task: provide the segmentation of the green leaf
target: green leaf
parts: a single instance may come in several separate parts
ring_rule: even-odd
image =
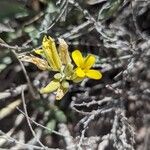
[[[32,30],[29,34],[29,35],[31,38],[34,45],[37,45],[38,43],[38,41],[40,37],[39,31],[36,29]]]
[[[55,110],[55,116],[57,121],[61,123],[63,123],[67,122],[67,119],[63,111],[59,110]]]
[[[98,19],[99,20],[107,19],[112,16],[116,11],[117,13],[118,8],[120,7],[123,2],[123,0],[109,0],[101,9],[99,12]]]
[[[47,130],[44,132],[48,134],[49,133],[50,133],[50,135],[55,128],[56,126],[56,120],[55,119],[51,119],[46,125],[47,128],[49,128],[49,130]]]
[[[1,21],[6,18],[18,17],[16,16],[22,14],[27,15],[27,11],[24,6],[24,5],[21,4],[17,2],[13,1],[10,2],[10,0],[0,0],[0,8],[1,6],[0,13],[0,21]]]

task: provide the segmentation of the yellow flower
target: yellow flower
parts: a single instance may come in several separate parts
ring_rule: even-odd
[[[80,78],[77,80],[81,80],[87,77],[92,79],[96,79],[97,80],[102,78],[102,76],[101,72],[100,72],[96,70],[90,68],[95,64],[95,60],[96,60],[95,56],[91,54],[88,54],[86,58],[84,58],[79,50],[75,50],[72,54],[72,57],[74,61],[77,66],[76,70],[75,68],[75,73],[78,78]]]
[[[90,54],[89,54],[84,58],[79,50],[75,50],[72,54],[72,57],[74,61],[77,66],[77,67],[74,71],[74,66],[70,57],[70,54],[68,50],[68,46],[66,42],[62,39],[58,39],[59,45],[57,48],[54,39],[49,36],[44,36],[42,43],[42,47],[43,48],[34,50],[35,54],[41,55],[42,58],[40,58],[30,54],[29,56],[23,55],[19,58],[23,61],[31,62],[32,63],[36,65],[39,69],[44,70],[55,71],[57,72],[51,80],[49,84],[39,90],[41,94],[46,94],[54,92],[56,95],[56,99],[59,100],[68,92],[69,88],[69,81],[78,82],[82,81],[86,77],[98,80],[98,79],[102,78],[102,76],[101,72],[97,71],[98,70],[91,69],[94,64],[96,59],[94,55]]]

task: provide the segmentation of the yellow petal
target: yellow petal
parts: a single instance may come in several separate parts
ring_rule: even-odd
[[[46,35],[43,39],[42,46],[43,46],[43,50],[45,54],[45,56],[50,65],[54,70],[59,71],[61,68],[62,64],[60,58],[58,54],[54,40],[50,37],[47,38]]]
[[[60,82],[58,80],[54,80],[52,81],[45,87],[40,90],[41,95],[42,94],[46,94],[47,92],[47,94],[55,91],[60,87]]]
[[[44,36],[42,43],[43,50],[47,61],[51,67],[53,69],[51,70],[57,71],[57,68],[54,62],[52,53],[51,48],[51,46],[49,40],[48,41],[47,36]]]
[[[83,76],[82,78],[77,76],[76,71],[76,69],[73,74],[71,76],[70,80],[71,80],[76,83],[77,83],[81,82],[84,78]]]
[[[86,72],[86,76],[90,78],[95,79],[97,80],[102,78],[102,76],[101,72],[97,71],[98,70],[94,70],[90,69],[92,70],[87,70]]]
[[[85,73],[81,68],[77,68],[76,71],[76,75],[81,78],[84,78],[85,77]]]
[[[65,39],[60,39],[59,37],[58,42],[59,40],[59,45],[58,49],[61,60],[63,64],[66,64],[71,63],[71,59],[69,54],[68,47],[67,43],[63,40]]]
[[[76,50],[72,52],[72,57],[75,63],[78,67],[81,67],[83,65],[84,59],[80,51],[78,50]]]
[[[89,70],[95,63],[96,58],[95,57],[94,55],[89,54],[85,59],[83,64],[82,69],[86,69]]]
[[[49,40],[51,44],[51,49],[53,57],[53,59],[58,70],[60,70],[62,66],[62,63],[58,54],[54,40],[49,36]]]
[[[44,53],[43,49],[35,49],[34,52],[39,55],[43,55]]]

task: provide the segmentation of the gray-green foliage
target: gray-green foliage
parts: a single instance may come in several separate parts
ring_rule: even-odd
[[[0,22],[5,19],[8,19],[17,17],[26,16],[28,13],[24,6],[24,5],[21,4],[15,1],[9,0],[1,0],[0,3]]]
[[[109,0],[105,3],[107,4],[104,4],[102,8],[100,9],[98,17],[99,20],[107,19],[113,15],[118,9],[122,4],[124,0]]]

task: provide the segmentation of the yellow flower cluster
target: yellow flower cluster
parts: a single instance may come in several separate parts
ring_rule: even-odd
[[[72,81],[76,83],[81,82],[83,79],[88,78],[95,79],[97,80],[102,78],[102,73],[96,70],[90,68],[95,64],[96,59],[94,55],[90,54],[89,54],[84,58],[79,50],[76,50],[72,52],[72,58],[74,62],[74,63],[72,61],[68,50],[68,46],[66,42],[62,39],[58,39],[59,43],[58,50],[56,47],[55,41],[49,36],[50,37],[45,36],[43,39],[42,44],[42,49],[37,49],[33,51],[37,54],[42,56],[41,57],[43,58],[39,58],[33,55],[28,56],[24,56],[24,57],[20,59],[23,61],[27,61],[35,64],[39,69],[44,70],[48,70],[55,71],[56,73],[50,83],[45,87],[40,90],[40,93],[43,94],[52,92],[56,92],[56,99],[59,100],[65,95],[69,88],[69,81]],[[75,64],[77,67],[73,66],[75,62]]]

